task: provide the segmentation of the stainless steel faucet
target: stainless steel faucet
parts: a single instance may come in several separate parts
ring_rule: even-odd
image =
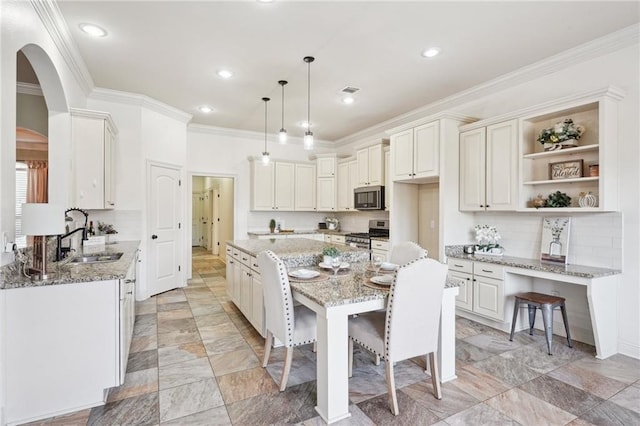
[[[85,216],[85,220],[84,227],[80,227],[73,230],[63,235],[57,235],[56,261],[59,261],[66,257],[71,250],[71,247],[62,247],[62,240],[78,232],[78,231],[82,231],[82,241],[87,240],[87,233],[88,213],[82,209],[76,208],[70,208],[65,211],[65,220],[71,216],[66,215],[72,211],[76,211],[80,212]]]

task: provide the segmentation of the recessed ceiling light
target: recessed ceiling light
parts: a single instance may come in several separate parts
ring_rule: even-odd
[[[257,2],[262,3],[271,3],[275,0],[257,0]]]
[[[107,31],[102,28],[94,24],[82,23],[83,24],[79,24],[79,28],[84,32],[90,35],[97,37],[103,37],[107,35]]]
[[[354,98],[350,96],[347,96],[342,99],[342,101],[343,103],[348,105],[354,103],[355,99]]]
[[[426,49],[422,52],[422,56],[425,57],[429,58],[437,56],[441,51],[442,50],[438,47],[431,47]]]
[[[231,78],[233,75],[233,74],[230,70],[222,69],[217,71],[217,75],[222,78],[227,79]]]
[[[205,105],[206,106],[201,106],[198,108],[200,112],[205,113],[209,113],[213,111],[214,110],[210,107]]]

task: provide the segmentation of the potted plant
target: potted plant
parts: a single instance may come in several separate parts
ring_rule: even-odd
[[[273,233],[274,233],[276,225],[276,223],[275,219],[271,219],[269,223],[270,232]]]
[[[585,130],[583,126],[575,124],[572,119],[568,118],[561,122],[556,123],[553,128],[542,129],[538,136],[537,141],[543,145],[546,151],[556,150],[568,147],[573,147],[577,146],[577,142],[581,137]]]
[[[331,265],[331,260],[336,257],[340,254],[337,248],[333,246],[328,246],[323,249],[322,253],[323,257],[323,263],[326,265]]]
[[[474,227],[476,243],[475,253],[482,254],[502,255],[503,249],[499,243],[501,236],[497,231],[496,227],[487,225],[477,225]]]
[[[571,203],[571,197],[566,194],[559,191],[557,191],[549,195],[546,203],[546,207],[557,208],[570,207]]]

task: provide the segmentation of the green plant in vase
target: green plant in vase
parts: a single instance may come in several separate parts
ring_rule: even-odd
[[[559,208],[570,207],[571,203],[571,197],[565,193],[558,191],[554,192],[556,193],[549,194],[546,204],[546,207],[551,208]]]
[[[274,233],[276,225],[276,223],[275,219],[271,219],[269,223],[270,232],[273,233]]]
[[[328,246],[323,249],[322,253],[323,257],[323,263],[326,265],[331,265],[331,259],[338,257],[340,254],[339,250],[336,247],[332,246]]]

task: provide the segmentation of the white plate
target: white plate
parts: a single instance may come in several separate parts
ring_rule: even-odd
[[[385,262],[383,262],[381,266],[382,271],[383,270],[390,271],[396,270],[398,267],[398,265],[393,263]]]
[[[393,275],[382,275],[380,276],[374,276],[370,279],[373,283],[386,286],[390,286],[392,284],[394,277]]]
[[[309,279],[314,278],[320,275],[321,274],[317,271],[310,270],[304,269],[299,269],[301,270],[297,270],[289,272],[289,275],[295,278],[302,279]]]
[[[319,267],[326,269],[332,269],[332,267],[330,264],[326,264],[322,262],[319,265]],[[350,267],[349,263],[343,262],[340,267],[340,269],[346,269]]]

